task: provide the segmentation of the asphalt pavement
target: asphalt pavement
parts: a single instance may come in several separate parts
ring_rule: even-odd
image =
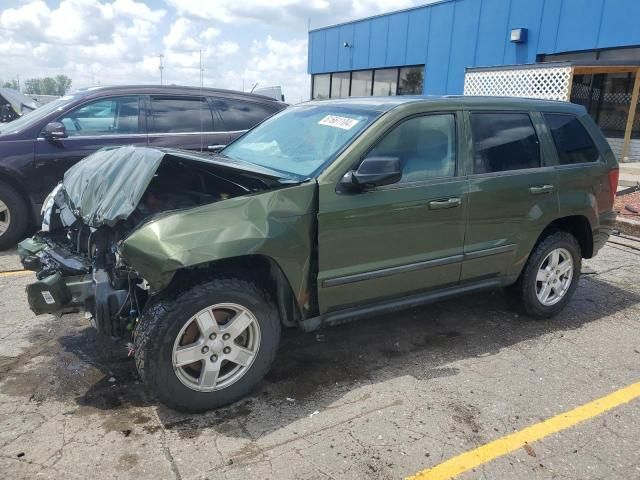
[[[251,396],[227,408],[201,415],[183,415],[157,404],[142,387],[123,343],[97,337],[82,315],[34,317],[26,305],[24,288],[33,276],[20,270],[14,251],[0,255],[0,401],[0,478],[237,479],[394,479],[419,474],[418,478],[438,478],[435,472],[458,472],[461,479],[640,479],[640,393],[640,323],[640,242],[624,239],[606,246],[597,258],[584,262],[582,277],[574,299],[562,314],[549,321],[534,321],[513,313],[502,291],[482,293],[392,315],[376,317],[311,334],[287,330],[272,370]],[[539,435],[524,443],[512,443],[514,436],[532,427]],[[492,456],[476,455],[472,468],[463,460],[490,448]],[[581,412],[582,417],[559,415],[569,411]],[[599,399],[594,408],[580,407]],[[569,427],[565,418],[576,420]]]

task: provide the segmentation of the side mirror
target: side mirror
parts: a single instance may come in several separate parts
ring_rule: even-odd
[[[395,157],[367,157],[361,163],[357,170],[347,172],[340,181],[340,185],[347,190],[354,191],[360,191],[368,188],[396,183],[400,180],[402,175],[399,158]]]
[[[60,122],[50,122],[43,128],[42,135],[45,139],[50,140],[59,140],[68,137],[64,124]]]

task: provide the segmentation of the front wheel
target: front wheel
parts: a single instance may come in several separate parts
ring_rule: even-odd
[[[0,250],[4,250],[15,246],[16,242],[22,239],[29,224],[29,208],[16,190],[7,184],[0,182]]]
[[[136,330],[136,364],[143,381],[164,404],[177,410],[189,412],[200,412],[224,406],[246,395],[266,374],[275,356],[279,342],[281,327],[277,312],[267,294],[254,284],[240,279],[214,279],[195,286],[171,300],[152,302],[145,311]]]
[[[577,286],[581,270],[581,249],[575,237],[569,233],[560,231],[547,236],[534,249],[517,282],[509,290],[516,305],[528,315],[534,318],[542,319],[549,318],[558,313],[570,300]]]

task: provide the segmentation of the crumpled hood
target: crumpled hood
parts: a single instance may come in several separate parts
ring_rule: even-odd
[[[67,171],[64,176],[63,187],[74,213],[87,225],[96,228],[103,224],[112,226],[120,220],[125,219],[133,213],[166,153],[149,147],[126,147],[103,149],[87,157]]]
[[[133,146],[104,148],[87,157],[67,171],[62,182],[66,198],[74,214],[88,226],[96,228],[102,225],[113,226],[119,221],[128,218],[135,210],[164,158],[168,155],[185,160],[212,165],[221,170],[241,171],[254,177],[265,179],[279,179],[279,174],[258,166],[227,159],[218,159],[214,157],[207,157],[184,151]]]

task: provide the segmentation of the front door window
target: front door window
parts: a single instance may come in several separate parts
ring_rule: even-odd
[[[139,100],[137,96],[117,97],[94,101],[68,113],[60,121],[64,124],[68,137],[84,136],[122,135],[144,133],[139,130]]]

